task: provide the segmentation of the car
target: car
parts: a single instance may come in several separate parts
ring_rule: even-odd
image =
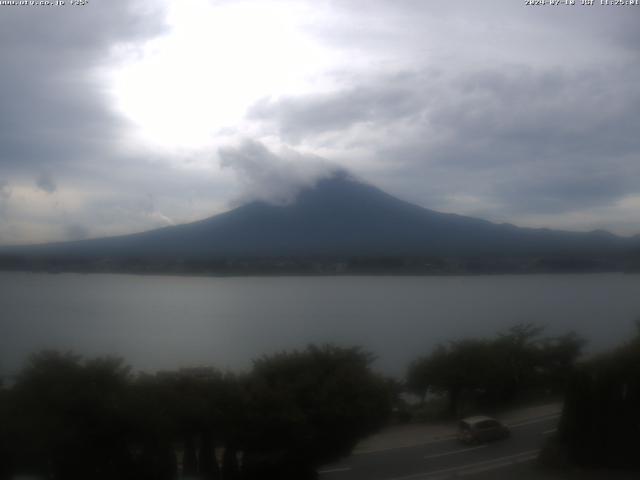
[[[510,436],[510,429],[505,425],[496,419],[491,417],[478,415],[462,419],[459,423],[458,434],[458,439],[464,443],[469,444],[481,443],[506,438]]]

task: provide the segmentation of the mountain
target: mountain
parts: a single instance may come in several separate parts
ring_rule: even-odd
[[[185,259],[292,257],[414,256],[563,255],[568,254],[603,255],[623,252],[640,242],[635,239],[622,238],[603,231],[583,233],[541,229],[521,228],[508,224],[496,224],[480,219],[433,211],[402,201],[372,186],[355,180],[345,173],[337,173],[301,191],[293,203],[279,206],[257,201],[201,221],[131,235],[43,245],[6,248],[2,252],[32,256],[59,256],[79,258],[120,258],[125,257]]]

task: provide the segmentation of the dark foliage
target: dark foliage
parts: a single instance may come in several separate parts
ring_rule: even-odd
[[[348,454],[358,440],[376,430],[385,422],[391,407],[391,396],[386,382],[369,370],[372,357],[356,348],[318,347],[311,346],[303,352],[283,353],[263,358],[255,362],[254,369],[249,383],[251,404],[248,410],[249,415],[246,441],[247,465],[266,464],[278,478],[313,478],[316,466]]]
[[[610,353],[599,356],[584,364],[572,375],[559,428],[558,441],[565,449],[569,460],[578,464],[601,467],[640,468],[640,326],[634,339]]]
[[[541,338],[542,328],[529,324],[516,326],[492,339],[466,339],[439,346],[430,354],[415,361],[409,366],[406,379],[409,390],[423,398],[429,392],[446,394],[449,400],[448,414],[454,417],[480,406],[497,407],[507,405],[522,397],[537,392],[548,394],[562,393],[572,367],[580,355],[584,341],[573,333],[549,338]]]
[[[40,474],[48,474],[56,478],[70,479],[91,477],[96,479],[111,478],[119,472],[132,471],[126,440],[130,426],[127,421],[126,404],[129,376],[129,370],[118,360],[109,358],[84,361],[71,353],[43,352],[32,357],[7,395],[8,399],[8,428],[12,461],[16,469],[24,469]]]
[[[256,361],[253,371],[244,376],[225,374],[208,367],[134,376],[120,360],[111,358],[87,360],[75,354],[45,351],[31,357],[11,388],[0,388],[0,480],[19,474],[29,474],[63,480],[86,479],[106,479],[167,480],[176,478],[179,472],[208,480],[235,480],[255,478],[303,479],[314,478],[317,465],[348,453],[357,440],[380,426],[389,413],[390,395],[385,382],[369,369],[370,357],[356,348],[310,347],[302,352],[282,353]]]

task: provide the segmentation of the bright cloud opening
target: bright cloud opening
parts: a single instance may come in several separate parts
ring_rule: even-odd
[[[335,57],[303,32],[302,18],[308,18],[302,8],[292,4],[237,2],[216,6],[202,0],[185,0],[169,4],[167,20],[171,30],[167,35],[150,41],[142,47],[142,53],[124,63],[112,76],[112,88],[117,110],[136,124],[143,139],[153,145],[169,147],[201,147],[209,143],[217,132],[224,128],[237,127],[249,106],[262,97],[305,92],[318,88],[322,73]]]

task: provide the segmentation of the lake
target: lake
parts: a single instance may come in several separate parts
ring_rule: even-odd
[[[198,277],[16,273],[0,272],[0,373],[9,375],[17,370],[28,354],[43,348],[69,349],[87,355],[111,354],[124,357],[134,368],[148,371],[198,365],[210,365],[237,370],[249,368],[252,358],[283,349],[300,348],[309,343],[333,342],[342,345],[359,345],[377,355],[376,367],[385,373],[401,375],[410,361],[440,343],[466,336],[492,335],[519,322],[535,322],[546,326],[549,335],[574,330],[588,339],[590,351],[597,351],[619,343],[635,332],[634,320],[640,317],[640,275],[610,274],[574,275],[511,275],[423,277]]]

